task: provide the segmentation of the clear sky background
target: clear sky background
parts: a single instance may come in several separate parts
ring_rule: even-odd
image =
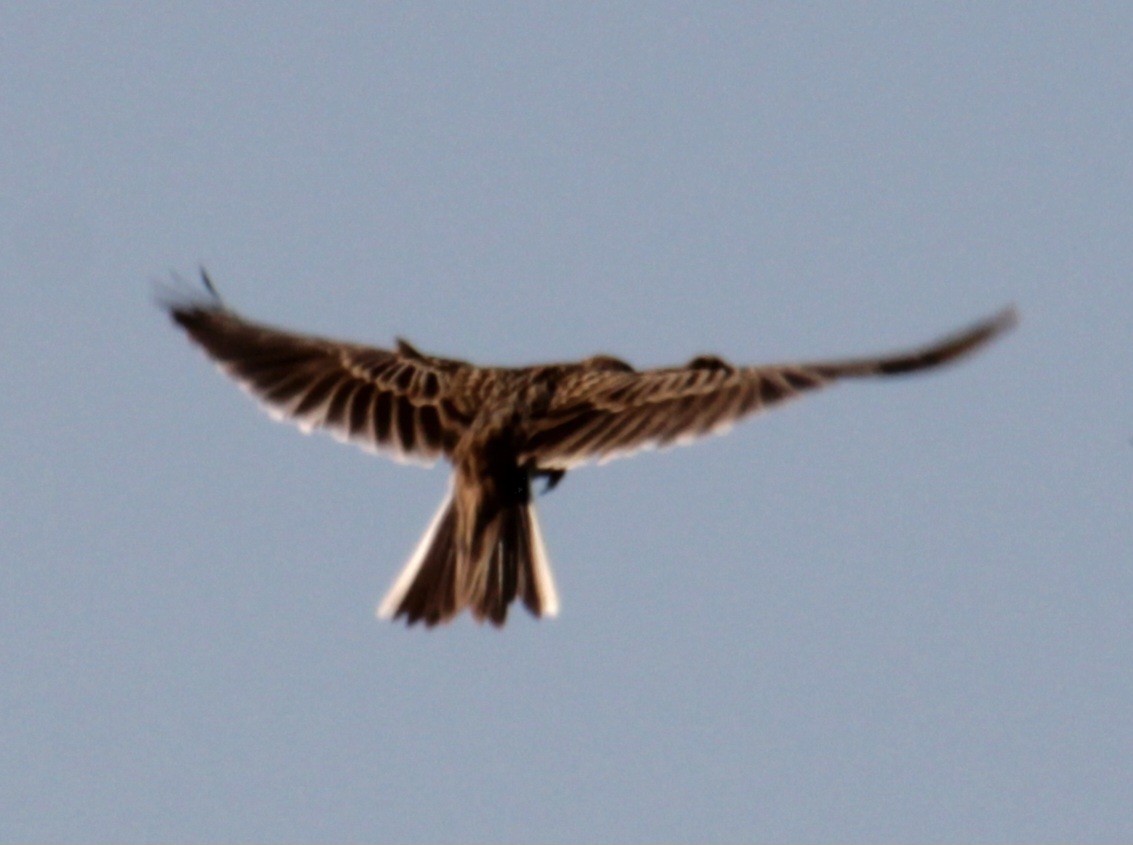
[[[7,3],[0,11],[0,672],[0,839],[62,841],[658,841],[662,840],[1115,841],[1133,838],[1133,19],[1128,3],[862,4],[247,4],[220,11],[196,3]],[[444,496],[448,474],[398,465],[270,421],[179,335],[153,303],[152,283],[206,265],[229,303],[255,319],[383,345],[402,334],[427,351],[505,365],[613,353],[642,366],[680,363],[703,351],[750,363],[880,351],[931,339],[1014,301],[1024,318],[1016,333],[964,365],[920,378],[843,386],[743,425],[727,437],[575,472],[538,504],[563,603],[558,620],[537,622],[520,610],[501,632],[468,619],[432,632],[375,621],[372,611]]]

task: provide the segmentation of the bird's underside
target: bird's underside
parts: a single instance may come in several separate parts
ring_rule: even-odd
[[[451,491],[379,608],[379,615],[432,625],[450,620],[467,606],[476,618],[503,625],[510,603],[519,598],[535,616],[556,615],[558,600],[532,503],[532,481],[541,478],[552,488],[568,469],[588,461],[602,461],[648,447],[684,443],[703,435],[724,431],[740,419],[841,379],[896,375],[933,368],[969,354],[1015,324],[1012,308],[927,346],[895,354],[823,362],[740,367],[704,354],[681,366],[639,371],[614,357],[596,356],[579,362],[514,368],[489,367],[423,354],[402,339],[390,350],[295,333],[251,322],[224,306],[205,277],[209,298],[180,298],[167,304],[172,318],[215,362],[278,419],[292,421],[305,431],[321,429],[371,451],[428,464],[443,456],[455,467]]]

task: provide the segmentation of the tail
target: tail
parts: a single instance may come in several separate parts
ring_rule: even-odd
[[[497,510],[484,526],[479,561],[471,561],[469,553],[461,554],[459,538],[460,516],[456,497],[450,492],[433,519],[410,559],[382,601],[377,612],[380,618],[404,618],[410,626],[421,620],[429,627],[449,621],[468,606],[478,622],[487,619],[499,627],[505,623],[509,605],[518,597],[535,617],[558,615],[558,598],[533,505],[530,501],[509,505]],[[476,520],[477,514],[469,514],[469,519]]]

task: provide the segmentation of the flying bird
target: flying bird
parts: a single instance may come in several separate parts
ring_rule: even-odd
[[[600,354],[577,362],[518,367],[486,367],[423,353],[401,338],[391,350],[296,333],[246,320],[223,303],[205,272],[201,273],[209,297],[178,297],[164,303],[172,318],[221,369],[257,399],[274,418],[293,422],[306,432],[319,429],[373,452],[427,464],[444,457],[454,468],[450,490],[416,548],[378,608],[378,616],[431,626],[449,621],[467,607],[476,619],[503,626],[511,603],[518,598],[535,617],[557,615],[559,600],[534,509],[532,485],[541,481],[550,491],[572,467],[590,461],[602,461],[648,447],[685,443],[703,435],[722,432],[741,419],[841,379],[899,375],[933,368],[968,355],[1011,327],[1017,319],[1012,307],[925,347],[893,354],[810,363],[738,367],[715,355],[701,355],[680,366],[640,371],[618,358]]]

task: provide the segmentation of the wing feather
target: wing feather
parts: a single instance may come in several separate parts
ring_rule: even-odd
[[[735,368],[715,356],[700,356],[684,367],[639,371],[580,367],[565,374],[545,417],[533,421],[522,459],[544,468],[565,469],[590,460],[605,461],[643,448],[684,443],[701,436],[725,431],[737,421],[845,378],[899,375],[932,368],[967,355],[1015,324],[1015,310],[1008,309],[969,328],[927,346],[891,355],[823,362]]]
[[[451,451],[470,421],[449,395],[455,381],[470,366],[463,362],[425,356],[403,341],[393,351],[294,333],[248,321],[219,303],[170,303],[170,316],[225,372],[256,398],[274,418],[291,421],[305,431],[324,429],[339,439],[395,458],[430,463]]]

